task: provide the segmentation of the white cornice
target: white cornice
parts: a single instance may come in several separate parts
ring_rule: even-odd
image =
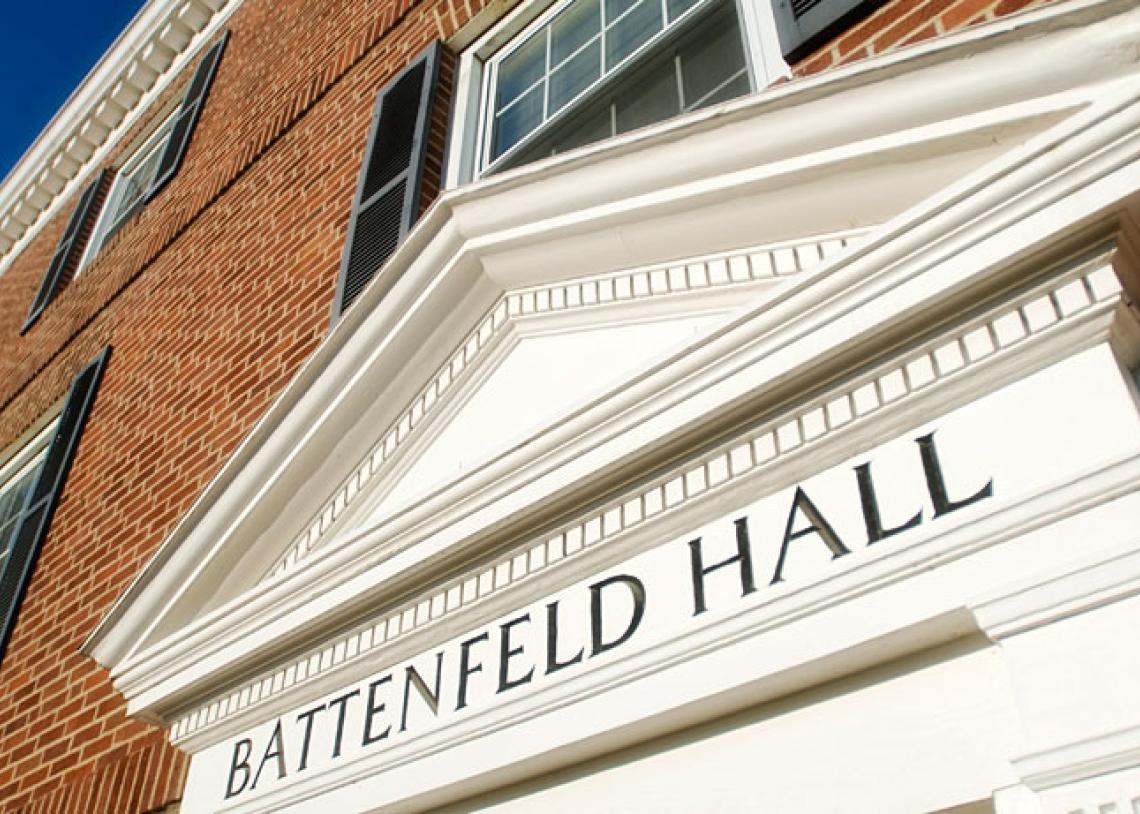
[[[1079,563],[1070,564],[1070,568],[1055,568],[1052,572],[1034,574],[978,601],[973,609],[980,629],[995,642],[1030,631],[1087,611],[1140,593],[1140,554],[1130,539],[1128,545],[1097,552],[1095,557],[1088,555]]]
[[[927,415],[962,397],[964,379],[973,391],[986,383],[996,389],[1041,360],[1103,340],[1121,292],[1111,268],[1094,257],[985,316],[961,324],[884,365],[720,443],[713,451],[689,456],[667,472],[497,556],[385,612],[384,617],[342,633],[206,703],[174,723],[171,736],[176,744],[200,743],[206,730],[231,731],[252,713],[286,706],[299,695],[310,697],[336,682],[346,683],[345,672],[374,668],[378,660],[391,660],[396,652],[417,652],[439,628],[471,628],[471,617],[530,602],[534,595],[591,573],[619,547],[624,557],[669,535],[669,529],[698,525],[697,516],[710,505],[723,505],[733,490],[755,495],[793,481],[828,460],[842,459],[862,438],[899,431],[917,415]],[[1042,520],[1040,514],[1015,513],[1009,537]],[[1062,302],[1065,315],[1052,322],[1036,318]],[[1107,485],[1095,494],[1104,500],[1119,489]],[[1135,483],[1137,467],[1133,465],[1128,483]],[[957,556],[970,547],[958,546]]]
[[[1140,153],[1140,102],[1131,47],[1140,26],[1140,13],[1127,2],[1082,3],[1035,17],[1041,28],[1003,40],[964,39],[913,58],[783,88],[596,148],[448,193],[438,202],[290,385],[89,641],[86,649],[110,667],[133,712],[162,715],[257,654],[298,644],[302,618],[343,621],[430,559],[507,523],[514,513],[556,500],[570,484],[607,472],[760,394],[774,400],[810,367],[816,377],[827,375],[828,358],[849,342],[896,342],[901,331],[957,317],[966,291],[972,299],[1023,272],[1026,260],[1075,231],[1118,214],[1124,200],[1135,192]],[[174,597],[248,542],[265,513],[285,504],[299,476],[361,419],[358,407],[379,401],[374,385],[407,362],[399,344],[439,325],[439,316],[468,289],[536,285],[565,271],[566,257],[584,274],[663,259],[685,240],[747,245],[769,228],[830,229],[837,205],[847,217],[879,215],[873,208],[894,193],[901,212],[866,241],[763,308],[754,308],[631,384],[621,396],[585,406],[563,425],[434,495],[400,517],[308,560],[302,568],[186,623],[165,641],[146,642]],[[918,168],[931,156],[963,177],[937,175],[932,188],[908,187],[891,167]],[[158,688],[153,677],[191,652],[202,657]],[[796,193],[807,189],[813,206],[788,223]],[[974,153],[985,168],[953,163]],[[869,178],[881,184],[868,196]]]
[[[5,273],[12,261],[56,211],[85,182],[92,171],[100,165],[117,142],[195,54],[240,4],[242,0],[150,0],[127,26],[0,185],[0,274]]]
[[[651,299],[674,298],[683,293],[710,293],[743,286],[754,288],[758,280],[771,284],[801,273],[838,253],[864,232],[856,230],[771,246],[755,247],[711,256],[680,259],[673,263],[587,277],[514,291],[502,296],[478,326],[466,336],[368,453],[362,456],[355,470],[328,498],[277,559],[269,575],[275,576],[293,568],[340,531],[356,497],[367,492],[370,481],[389,476],[409,440],[447,404],[464,372],[479,367],[478,363],[520,319],[545,315],[565,317],[578,312],[620,303],[639,304]]]

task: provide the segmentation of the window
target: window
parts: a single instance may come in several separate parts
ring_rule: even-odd
[[[525,2],[475,42],[461,56],[447,183],[451,186],[645,126],[761,89],[789,72],[783,55],[804,47],[806,37],[818,35],[863,0],[561,0],[549,6]]]
[[[14,453],[0,468],[0,574],[4,571],[27,496],[34,485],[42,468],[49,444],[56,428],[57,421],[53,421]]]
[[[56,248],[20,332],[25,334],[37,320],[49,303],[98,252],[107,239],[143,205],[154,197],[177,172],[185,154],[228,38],[227,31],[206,53],[199,62],[176,112],[169,116],[133,150],[112,179],[112,173],[105,168],[87,187],[81,195]]]
[[[768,0],[562,0],[547,8],[525,3],[469,48],[461,59],[455,132],[451,146],[449,184],[456,184],[604,139],[747,93],[786,72]]]
[[[79,266],[80,270],[90,262],[108,239],[136,212],[141,208],[156,177],[160,160],[171,135],[173,125],[176,117],[172,112],[143,142],[140,147],[130,154],[117,171]]]
[[[76,375],[59,416],[26,443],[20,445],[0,466],[0,660],[3,655],[16,621],[42,545],[46,537],[85,423],[93,405],[97,389],[110,354],[109,346]]]
[[[703,3],[698,0],[575,0],[529,29],[519,42],[491,60],[487,77],[488,104],[482,155],[484,169],[511,166],[622,133],[719,101],[748,93],[752,85],[734,4],[729,2]],[[546,126],[553,120],[560,120],[557,128]]]

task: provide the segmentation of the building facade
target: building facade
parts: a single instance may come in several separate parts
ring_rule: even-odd
[[[1136,222],[1140,201],[1140,12],[1131,0],[808,2],[570,0],[489,4],[156,0],[147,4],[0,187],[0,388],[0,809],[22,811],[789,810],[1019,812],[1128,811],[1140,805],[1140,704],[1133,689],[1140,558],[1133,522],[1140,476]]]

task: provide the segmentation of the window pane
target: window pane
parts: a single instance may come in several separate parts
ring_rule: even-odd
[[[700,100],[689,109],[693,110],[712,105],[748,94],[751,89],[747,73],[745,70],[718,88],[711,94]]]
[[[5,522],[20,511],[23,495],[26,491],[22,480],[11,484],[0,493],[0,522]]]
[[[23,507],[25,497],[32,487],[41,468],[43,460],[42,454],[39,461],[24,472],[1,487],[0,496],[0,571],[2,571],[2,559],[7,553],[11,543],[11,538]]]
[[[663,28],[661,5],[655,0],[641,0],[636,6],[606,31],[606,71],[610,70]]]
[[[624,13],[630,9],[636,4],[637,0],[606,0],[605,5],[605,21],[606,25],[610,25]]]
[[[552,115],[568,103],[580,92],[600,77],[600,42],[593,42],[551,75],[550,84],[549,115]]]
[[[687,109],[703,102],[707,96],[746,67],[746,62],[740,32],[734,15],[719,13],[709,22],[716,25],[701,26],[707,36],[691,38],[682,48],[680,54],[682,72],[684,104]]]
[[[2,573],[4,561],[11,547],[11,540],[19,518],[19,514],[16,514],[0,525],[0,573]]]
[[[558,66],[586,43],[599,34],[601,26],[599,0],[579,0],[556,17],[551,26],[551,66]]]
[[[545,83],[540,83],[506,110],[501,113],[497,120],[492,153],[492,159],[501,155],[540,125],[543,119],[543,96]]]
[[[680,112],[680,107],[675,65],[671,58],[663,61],[649,73],[639,75],[636,82],[632,82],[617,101],[617,131],[621,133],[657,122],[676,115]]]
[[[137,169],[134,175],[140,186],[149,187],[154,179],[164,150],[160,148],[165,148],[168,136],[159,143],[154,145],[150,153]]]
[[[698,0],[667,0],[667,5],[668,21],[670,24],[679,18],[688,10],[697,4]]]
[[[546,30],[539,32],[520,48],[503,60],[499,67],[497,83],[496,111],[500,110],[523,93],[545,74]]]
[[[611,105],[607,104],[586,119],[569,124],[565,134],[560,136],[553,146],[553,152],[558,153],[596,142],[614,135],[612,123]]]
[[[112,226],[129,211],[143,194],[145,188],[139,183],[140,179],[134,177],[122,178],[120,189],[115,204],[115,208],[112,214],[111,222]]]

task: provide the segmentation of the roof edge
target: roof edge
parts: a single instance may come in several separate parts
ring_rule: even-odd
[[[206,40],[211,37],[243,0],[149,0],[112,44],[0,184],[0,275],[4,274],[15,257],[112,148]]]

